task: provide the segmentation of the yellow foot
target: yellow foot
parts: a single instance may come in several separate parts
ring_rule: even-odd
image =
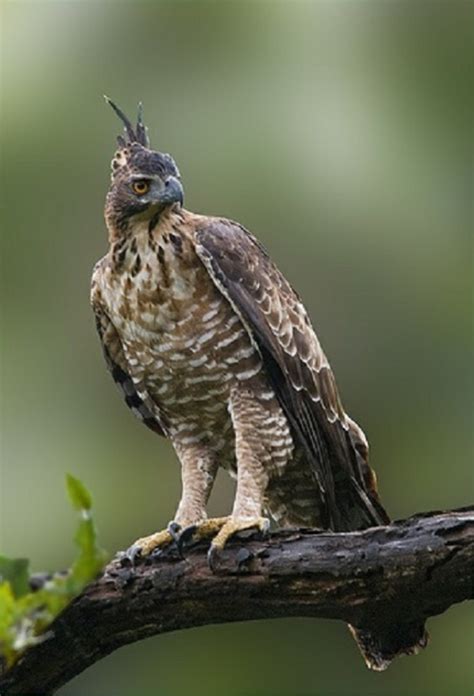
[[[133,564],[138,558],[148,556],[158,549],[163,549],[167,547],[176,540],[179,527],[176,523],[171,522],[166,530],[159,531],[146,537],[141,538],[135,541],[123,555]]]
[[[122,558],[125,558],[133,564],[139,558],[143,558],[165,549],[175,543],[179,555],[183,557],[183,550],[189,541],[198,541],[215,536],[222,527],[228,521],[229,517],[216,518],[206,519],[198,523],[184,527],[173,521],[169,523],[167,529],[155,533],[149,536],[141,538],[136,541],[123,553]]]
[[[189,544],[210,538],[216,535],[230,517],[221,517],[217,518],[204,519],[198,522],[188,525],[183,528],[180,527],[175,539],[178,551],[181,556],[184,556],[184,551]]]
[[[229,517],[221,527],[219,531],[212,541],[208,554],[208,560],[211,570],[215,570],[220,553],[224,548],[226,543],[230,537],[239,532],[251,530],[256,530],[265,535],[268,531],[270,526],[269,520],[265,517],[245,518],[237,518]]]

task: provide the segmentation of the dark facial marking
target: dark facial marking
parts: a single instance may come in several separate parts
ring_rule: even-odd
[[[118,199],[112,205],[116,212],[116,223],[120,230],[126,231],[131,217],[144,212],[149,206],[150,204],[128,199],[125,201]]]

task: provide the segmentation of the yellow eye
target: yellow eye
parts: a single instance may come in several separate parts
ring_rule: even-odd
[[[133,192],[138,195],[143,195],[147,193],[149,191],[150,187],[149,183],[145,180],[138,180],[134,182],[133,181],[132,188]]]

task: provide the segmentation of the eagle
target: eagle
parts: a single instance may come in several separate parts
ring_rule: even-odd
[[[91,288],[91,302],[107,366],[131,410],[150,429],[171,441],[181,467],[182,493],[174,518],[166,529],[137,540],[129,549],[129,558],[147,556],[183,539],[210,539],[209,560],[212,569],[228,538],[245,530],[267,531],[271,520],[281,527],[314,527],[335,532],[357,530],[390,522],[379,497],[375,475],[368,462],[368,442],[361,428],[345,413],[332,370],[299,296],[273,262],[262,244],[238,222],[189,212],[183,205],[183,187],[178,167],[171,156],[151,149],[140,103],[135,127],[116,104],[105,98],[125,126],[112,161],[111,185],[106,197],[105,218],[109,241],[108,253],[94,266]],[[398,652],[413,653],[427,641],[423,626],[384,637],[350,627],[370,668],[383,669]],[[219,466],[237,480],[232,512],[225,518],[207,518],[206,507]]]

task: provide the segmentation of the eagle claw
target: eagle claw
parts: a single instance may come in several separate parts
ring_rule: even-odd
[[[252,519],[234,519],[231,517],[223,526],[211,543],[207,556],[208,564],[212,572],[216,571],[221,553],[229,539],[235,535],[242,535],[247,538],[259,532],[263,537],[268,534],[270,523],[268,519],[263,517],[259,517]]]
[[[198,527],[196,523],[183,528],[176,542],[178,551],[181,556],[185,555],[184,554],[184,549],[187,544],[192,541],[194,535]]]
[[[167,529],[137,540],[124,552],[120,556],[121,563],[135,565],[138,560],[148,557],[152,558],[156,558],[162,555],[164,549],[173,547],[178,548],[181,526],[173,521],[168,524]]]
[[[180,525],[176,522],[175,521],[171,521],[167,526],[167,530],[175,543],[178,547],[181,535],[182,529]]]
[[[134,566],[141,557],[142,553],[141,548],[137,543],[133,543],[127,550],[123,552],[119,552],[118,556],[121,564],[123,566],[129,565]]]
[[[221,549],[213,544],[211,542],[207,555],[207,559],[208,565],[212,573],[216,573],[218,565],[221,553]]]

